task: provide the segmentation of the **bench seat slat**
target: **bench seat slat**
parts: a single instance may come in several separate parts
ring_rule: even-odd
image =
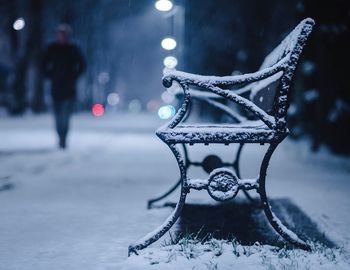
[[[157,136],[165,142],[170,144],[183,143],[202,143],[206,144],[211,143],[239,143],[243,142],[248,143],[268,143],[276,140],[276,132],[268,127],[260,121],[255,121],[260,123],[260,124],[249,121],[245,124],[216,124],[203,125],[205,124],[197,125],[180,125],[171,129],[162,127],[156,131]]]

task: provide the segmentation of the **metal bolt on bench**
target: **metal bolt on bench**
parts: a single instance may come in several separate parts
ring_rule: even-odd
[[[163,83],[165,87],[171,87],[174,82],[179,84],[183,92],[183,103],[171,121],[157,130],[156,134],[171,150],[177,161],[180,172],[180,179],[170,190],[163,195],[148,202],[149,208],[155,202],[165,198],[180,186],[180,197],[175,209],[161,226],[129,246],[129,255],[147,247],[165,234],[173,225],[179,217],[190,189],[201,190],[206,190],[213,199],[219,201],[225,201],[233,199],[241,189],[251,199],[247,191],[255,189],[260,196],[263,209],[270,224],[284,239],[298,247],[310,251],[310,246],[284,225],[273,212],[269,203],[265,187],[266,175],[270,159],[276,148],[287,136],[289,132],[286,126],[286,118],[293,75],[299,58],[307,39],[312,31],[314,22],[310,17],[300,22],[296,27],[264,60],[258,72],[240,75],[219,77],[215,76],[204,76],[177,71],[170,71],[163,76]],[[239,144],[234,163],[223,163],[219,157],[211,155],[201,162],[193,162],[189,160],[187,145],[195,144]],[[216,123],[212,124],[189,124],[185,122],[189,115],[191,102],[195,99],[199,99],[221,110],[237,123],[231,124]],[[239,159],[244,144],[269,144],[268,148],[263,158],[258,176],[253,179],[241,179],[239,168]],[[187,171],[190,165],[202,166],[209,175],[207,179],[191,179],[187,177]],[[233,102],[242,107],[255,117],[254,121],[248,119],[231,109],[228,105],[220,103],[220,99]],[[179,150],[179,145],[183,151]]]

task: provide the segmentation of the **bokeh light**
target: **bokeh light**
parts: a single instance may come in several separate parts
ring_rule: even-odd
[[[150,112],[154,112],[158,110],[159,106],[160,106],[159,101],[155,100],[150,100],[147,104],[146,106],[148,111]]]
[[[107,97],[107,103],[112,106],[116,106],[120,101],[120,96],[116,93],[110,93]]]
[[[104,115],[105,110],[103,105],[99,103],[95,104],[94,104],[92,108],[92,112],[94,116],[99,117]]]
[[[155,4],[155,8],[160,11],[165,11],[163,12],[170,11],[172,9],[173,5],[173,3],[171,1],[167,0],[157,0]]]
[[[18,20],[17,18],[13,24],[13,29],[17,31],[22,30],[25,26],[25,20],[22,18],[18,18]]]
[[[107,84],[109,82],[110,78],[110,76],[108,72],[100,72],[98,75],[98,82],[101,84]]]
[[[170,118],[175,115],[176,111],[174,107],[175,106],[170,105],[167,105],[160,107],[158,111],[158,114],[159,118],[165,120]]]
[[[131,100],[128,107],[130,112],[133,113],[138,113],[140,112],[142,108],[142,104],[141,104],[140,100],[136,99],[132,100]]]
[[[173,69],[177,66],[178,62],[177,58],[173,56],[168,56],[164,58],[163,63],[165,67],[169,69]]]
[[[173,103],[175,99],[174,95],[166,91],[162,93],[161,98],[164,103],[169,104]]]
[[[177,44],[176,40],[170,37],[166,37],[168,38],[164,38],[161,43],[162,48],[166,50],[172,50],[176,48]]]

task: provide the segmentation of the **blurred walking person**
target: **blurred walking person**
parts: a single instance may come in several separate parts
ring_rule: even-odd
[[[69,126],[70,116],[71,116],[76,95],[76,81],[85,69],[85,60],[79,47],[71,42],[72,28],[66,24],[60,24],[57,29],[57,39],[46,48],[43,59],[43,67],[45,76],[51,80],[51,91],[56,129],[59,139],[59,147],[63,149],[66,148],[66,142]]]

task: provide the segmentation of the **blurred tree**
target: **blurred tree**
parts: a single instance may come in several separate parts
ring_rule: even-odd
[[[2,26],[5,30],[10,41],[11,55],[14,79],[10,86],[11,98],[9,105],[11,114],[22,114],[28,106],[35,112],[40,112],[44,110],[43,93],[43,80],[41,74],[40,61],[40,57],[42,45],[42,10],[43,0],[32,0],[28,1],[20,0],[15,0],[11,1],[6,1],[2,3],[3,11],[6,15],[6,19]],[[17,19],[24,17],[25,24],[25,28],[19,31],[13,28],[13,24]],[[28,93],[29,86],[31,89],[31,93]]]
[[[25,108],[25,91],[24,80],[23,80],[25,72],[26,66],[26,62],[23,56],[23,36],[21,37],[17,31],[13,28],[13,24],[19,16],[19,12],[18,6],[24,2],[22,1],[19,0],[15,1],[6,1],[2,3],[3,10],[2,11],[6,18],[3,23],[3,27],[9,39],[10,47],[10,58],[12,61],[11,66],[13,70],[13,75],[14,79],[10,86],[10,92],[8,104],[11,113],[16,114],[23,112]]]
[[[33,79],[33,92],[32,108],[33,112],[43,112],[45,109],[43,87],[43,77],[41,65],[42,59],[43,37],[42,39],[43,28],[42,30],[43,16],[42,12],[43,8],[43,0],[30,0],[29,15],[29,19],[31,23],[29,31],[29,36],[27,42],[27,47],[30,64],[34,70]]]
[[[300,112],[301,116],[299,120],[303,121],[305,131],[311,133],[313,140],[313,147],[316,151],[322,142],[330,145],[333,150],[339,153],[350,153],[350,93],[347,73],[349,68],[350,58],[350,2],[346,0],[325,1],[305,0],[302,3],[301,17],[310,16],[314,18],[317,24],[314,31],[310,44],[306,49],[304,56],[310,60],[303,69],[305,74],[304,88],[307,90]],[[315,98],[310,101],[310,92]]]

